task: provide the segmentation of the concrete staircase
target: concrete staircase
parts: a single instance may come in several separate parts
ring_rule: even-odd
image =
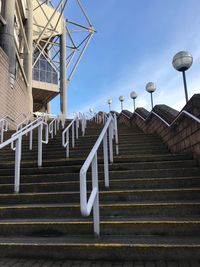
[[[99,168],[101,232],[101,237],[96,239],[93,235],[93,225],[92,218],[84,218],[80,215],[79,198],[79,172],[82,164],[98,137],[101,127],[89,122],[86,132],[86,137],[81,137],[76,143],[76,148],[70,151],[71,159],[65,159],[65,151],[61,145],[61,132],[52,140],[48,146],[44,146],[43,167],[38,169],[36,163],[37,155],[36,144],[35,140],[32,153],[28,151],[28,138],[24,139],[21,170],[21,189],[20,194],[13,194],[14,155],[8,147],[0,152],[0,257],[37,257],[78,259],[131,260],[196,259],[200,259],[200,171],[195,160],[191,156],[179,154],[175,155],[171,154],[159,138],[154,135],[147,135],[143,133],[136,127],[129,128],[119,124],[119,141],[120,155],[116,157],[114,164],[110,165],[110,189],[105,191],[103,177],[103,168],[102,149],[99,153]],[[89,179],[87,188],[91,189],[91,183]]]

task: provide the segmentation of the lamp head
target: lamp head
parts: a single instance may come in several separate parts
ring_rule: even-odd
[[[181,51],[177,53],[173,58],[172,64],[174,68],[178,71],[182,71],[181,72],[188,70],[191,66],[193,62],[193,58],[191,54],[189,52],[185,51]]]
[[[108,99],[107,102],[109,105],[112,104],[112,99]]]
[[[146,91],[150,93],[152,93],[156,90],[156,86],[155,83],[151,82],[150,82],[146,84]]]
[[[132,99],[136,99],[137,97],[137,93],[134,91],[132,91],[130,95],[130,96]]]
[[[125,100],[124,96],[120,96],[119,99],[119,101],[123,102]]]

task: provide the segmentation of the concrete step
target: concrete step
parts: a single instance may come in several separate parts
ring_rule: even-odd
[[[199,216],[200,208],[200,202],[192,201],[182,201],[170,202],[166,200],[162,202],[155,201],[157,202],[130,203],[120,203],[100,204],[100,212],[101,218],[122,218],[126,217],[133,218],[138,217],[157,216],[173,218],[175,216],[179,216],[183,218],[190,218],[190,216]],[[30,218],[38,219],[53,218],[51,219],[60,218],[81,218],[80,209],[79,204],[62,204],[45,204],[3,205],[0,206],[0,219],[21,219]]]
[[[132,170],[144,170],[160,168],[164,169],[175,168],[179,169],[180,168],[185,168],[196,167],[197,164],[195,160],[188,160],[182,161],[184,160],[180,161],[174,161],[148,162],[126,163],[116,163],[110,164],[109,170],[111,171]],[[72,173],[79,173],[82,166],[83,165],[72,165],[68,166],[65,164],[66,165],[54,166],[50,166],[39,168],[37,166],[33,167],[26,167],[22,166],[21,169],[20,173],[22,174],[26,174],[30,175],[32,174],[49,173],[64,173],[68,172]],[[3,165],[0,170],[0,175],[12,175],[14,172],[14,166],[10,166],[10,168],[3,168]],[[103,171],[104,169],[104,164],[99,164],[98,167],[99,171]]]
[[[59,259],[77,259],[77,252],[79,260],[85,259],[92,260],[113,260],[113,258],[116,260],[156,260],[170,260],[199,259],[200,249],[199,237],[172,236],[168,237],[136,236],[112,236],[108,237],[102,236],[101,238],[95,239],[91,236],[85,237],[80,236],[68,237],[67,235],[64,237],[29,237],[13,238],[9,237],[0,239],[0,253],[2,257],[23,257],[26,251],[26,257],[48,258]]]
[[[115,163],[146,162],[166,161],[187,160],[191,160],[193,159],[192,155],[187,154],[171,154],[167,153],[169,154],[146,155],[125,155],[121,156],[119,155],[114,157],[114,161]],[[43,160],[43,166],[52,166],[52,164],[55,164],[56,166],[71,165],[83,164],[85,160],[85,157],[79,158],[81,157],[73,158],[65,158],[67,157],[63,158]],[[37,160],[22,160],[21,165],[22,166],[32,167],[33,166],[37,166]],[[14,160],[9,159],[11,160],[4,161],[6,160],[1,160],[0,163],[0,167],[5,168],[10,168],[13,164],[14,166]],[[103,163],[103,158],[99,156],[98,158],[98,162]]]
[[[130,190],[124,189],[118,190],[100,191],[100,203],[118,203],[116,202],[124,203],[128,202],[159,201],[165,201],[166,199],[169,201],[185,201],[200,200],[200,187],[198,188],[190,188],[168,189],[158,189]],[[38,204],[69,203],[79,203],[80,199],[80,192],[78,191],[71,192],[67,191],[62,192],[53,192],[31,193],[9,194],[0,194],[0,205],[13,204]]]
[[[101,231],[101,235],[105,236],[110,235],[116,236],[120,235],[151,236],[184,236],[195,236],[200,234],[200,220],[197,219],[173,218],[173,220],[169,220],[168,218],[150,218],[137,218],[134,220],[130,220],[130,218],[123,218],[123,220],[102,220],[100,224]],[[17,220],[0,220],[1,236],[5,237],[10,236],[14,236],[45,237],[60,237],[66,235],[81,235],[84,239],[84,236],[93,234],[93,220],[83,218],[79,220],[61,219],[47,219],[39,220],[35,219]]]

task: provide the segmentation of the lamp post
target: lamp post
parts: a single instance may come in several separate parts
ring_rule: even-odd
[[[134,91],[132,91],[130,95],[130,96],[133,100],[134,112],[135,110],[135,100],[137,97],[137,93]]]
[[[156,87],[155,83],[151,82],[150,82],[146,84],[146,91],[150,93],[151,95],[151,104],[153,110],[153,93],[156,89]]]
[[[188,96],[187,87],[186,76],[185,72],[190,68],[193,62],[193,58],[191,54],[189,52],[183,51],[181,51],[177,53],[173,58],[172,64],[174,68],[178,71],[182,72],[183,76],[184,89],[185,93],[186,103],[188,102]]]
[[[109,113],[111,110],[112,99],[108,99],[107,102],[109,106]]]
[[[125,100],[124,96],[120,96],[119,99],[119,100],[121,103],[121,112],[123,109],[123,101]]]

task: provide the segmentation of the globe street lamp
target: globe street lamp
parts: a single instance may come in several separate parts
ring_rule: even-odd
[[[137,93],[134,91],[132,91],[130,95],[130,96],[133,100],[134,110],[135,112],[135,100],[137,97]]]
[[[191,54],[190,53],[185,51],[180,51],[182,52],[178,52],[173,58],[173,59],[172,63],[174,68],[178,71],[182,72],[183,76],[184,89],[185,93],[186,103],[188,102],[188,98],[187,85],[185,71],[188,70],[191,66],[193,62],[193,58]]]
[[[92,113],[93,112],[93,108],[89,108],[89,112]]]
[[[156,89],[156,85],[152,82],[150,82],[146,84],[146,91],[150,93],[151,95],[151,104],[153,110],[153,93]]]
[[[108,99],[107,102],[109,106],[109,113],[111,110],[112,99]]]
[[[125,100],[124,96],[120,96],[119,99],[119,100],[121,103],[121,112],[123,109],[123,101]]]

